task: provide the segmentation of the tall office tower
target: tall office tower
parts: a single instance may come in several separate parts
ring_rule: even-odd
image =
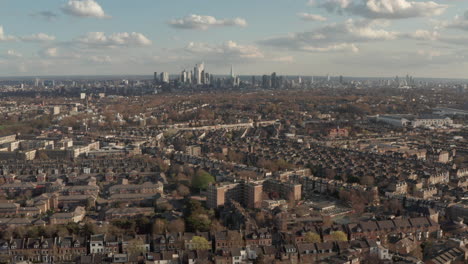
[[[209,73],[205,73],[205,84],[209,85],[210,83],[211,85],[211,81],[210,74]]]
[[[160,75],[161,82],[165,83],[169,83],[169,73],[167,72],[162,72]]]
[[[327,74],[327,82],[330,82],[331,80],[331,78],[329,74]]]
[[[201,64],[197,64],[194,69],[195,79],[195,83],[198,85],[202,84],[202,73],[204,70],[204,63],[202,62]]]
[[[187,78],[187,82],[191,84],[192,84],[194,83],[193,78],[193,72],[191,71],[186,74],[188,74]]]
[[[154,72],[154,81],[153,79],[154,83],[156,83],[158,82],[158,73],[156,72]]]
[[[267,75],[263,75],[262,78],[262,87],[265,88],[270,88],[271,86],[271,81],[269,76]]]
[[[239,86],[239,79],[234,73],[233,66],[231,65],[230,73],[230,77],[229,82],[230,80],[230,85],[233,87],[235,87]]]
[[[235,77],[234,72],[232,64],[231,67],[230,74],[231,78],[234,78]]]
[[[185,84],[186,83],[187,83],[188,78],[187,74],[188,75],[186,71],[184,69],[181,74],[180,81]]]
[[[255,87],[256,83],[256,79],[255,76],[252,76],[252,78],[251,82],[253,87]]]
[[[299,85],[302,84],[302,79],[299,75],[298,79],[298,83]]]
[[[216,84],[215,83],[214,75],[212,74],[210,74],[210,79],[209,77],[210,81],[210,84],[212,85]]]
[[[204,69],[201,73],[201,83],[199,84],[205,85],[206,83],[205,72]]]
[[[278,88],[278,82],[276,72],[273,72],[271,75],[271,87],[274,88]]]
[[[39,85],[40,79],[36,78],[35,81],[34,85],[35,87],[39,87]]]
[[[340,74],[339,81],[342,85],[343,83],[343,76],[341,75]]]
[[[235,78],[234,76],[234,82],[233,85],[234,83],[234,87],[239,87],[240,85],[240,79],[237,75]]]

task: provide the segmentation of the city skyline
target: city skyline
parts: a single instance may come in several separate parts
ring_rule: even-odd
[[[331,76],[370,77],[387,77],[410,74],[418,77],[465,78],[468,67],[464,45],[468,40],[463,34],[468,30],[468,3],[456,1],[358,0],[272,1],[267,5],[261,1],[220,2],[207,0],[199,2],[181,1],[174,3],[158,1],[141,1],[137,4],[123,1],[95,0],[40,1],[26,4],[21,1],[5,0],[0,5],[0,76],[103,75],[118,75],[122,74],[151,75],[153,71],[179,73],[202,61],[211,66],[210,71],[216,75],[229,73],[232,64],[239,75],[260,75],[276,72],[280,75]]]

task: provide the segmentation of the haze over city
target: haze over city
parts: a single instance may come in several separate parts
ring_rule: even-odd
[[[112,0],[26,1],[3,0],[0,4],[0,76],[82,75],[149,74],[156,70],[177,73],[201,61],[213,66],[213,74],[227,74],[232,64],[240,75],[262,74],[275,71],[284,75],[338,75],[368,77],[386,77],[409,74],[420,77],[465,78],[468,67],[466,53],[468,22],[468,3],[464,1],[350,0],[249,1],[245,0],[231,1],[202,0],[160,1],[145,0],[135,1]]]

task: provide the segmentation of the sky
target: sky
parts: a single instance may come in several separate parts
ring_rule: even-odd
[[[173,74],[193,68],[196,63],[205,62],[206,71],[216,74],[228,74],[232,65],[237,75],[258,75],[276,72],[281,75],[337,75],[361,77],[388,77],[408,74],[419,77],[458,78],[468,78],[468,1],[461,0],[235,0],[5,0],[0,0],[0,76],[93,75],[111,75],[130,74],[145,75],[165,71]]]

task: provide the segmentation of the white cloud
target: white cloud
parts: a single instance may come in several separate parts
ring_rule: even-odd
[[[108,63],[112,62],[112,60],[110,56],[92,56],[88,58],[88,61],[95,63]]]
[[[435,40],[439,39],[440,35],[437,31],[419,30],[417,30],[413,33],[409,34],[409,37],[412,38],[419,40]]]
[[[49,47],[51,48],[47,48],[41,51],[40,50],[40,55],[43,57],[53,58],[58,57],[58,49],[55,47]]]
[[[309,21],[319,21],[324,22],[322,21],[327,21],[327,18],[323,16],[315,14],[305,13],[299,13],[297,14],[302,20]]]
[[[458,29],[459,30],[468,31],[468,11],[467,11],[461,16],[459,15],[455,16],[453,20],[449,21],[444,21],[439,23],[439,26],[446,28]]]
[[[358,47],[354,44],[350,43],[337,43],[339,44],[335,44],[324,46],[318,46],[306,45],[302,46],[302,50],[304,51],[313,52],[334,52],[339,51],[339,52],[343,51],[347,51],[355,53],[359,52],[359,51]]]
[[[433,1],[419,1],[397,0],[325,0],[317,6],[324,8],[328,11],[334,13],[342,14],[346,13],[360,16],[372,19],[401,19],[419,17],[428,17],[442,14],[448,7],[447,5],[439,4]]]
[[[91,32],[86,35],[77,39],[76,42],[86,45],[90,46],[99,47],[106,47],[129,46],[144,46],[151,45],[152,41],[147,38],[146,36],[141,33],[134,32],[128,33],[129,32],[115,33],[107,36],[104,32]]]
[[[7,50],[6,54],[5,55],[6,58],[20,58],[24,56],[20,53],[14,50]]]
[[[0,25],[0,41],[15,41],[16,39],[17,38],[13,36],[5,35],[4,31],[3,26]]]
[[[417,53],[418,55],[428,59],[428,60],[432,60],[434,57],[438,57],[442,56],[442,53],[440,51],[432,50],[418,50]]]
[[[310,52],[321,52],[344,51],[359,52],[355,43],[360,42],[391,40],[397,39],[401,33],[385,30],[379,27],[386,25],[377,21],[349,19],[342,23],[334,23],[319,27],[311,31],[296,33],[286,36],[267,39],[260,42],[265,45],[272,46],[294,50]]]
[[[294,57],[292,56],[285,56],[281,57],[277,57],[272,59],[272,61],[276,62],[287,63],[291,63],[295,61]]]
[[[235,26],[246,27],[247,23],[245,19],[241,18],[227,19],[218,19],[212,16],[197,15],[193,14],[179,19],[174,19],[168,22],[173,28],[187,29],[206,30],[212,27],[221,26]]]
[[[67,14],[78,17],[86,17],[103,18],[107,18],[111,17],[109,16],[105,13],[103,9],[96,1],[92,0],[70,0],[63,6],[62,7],[62,11],[66,13]]]
[[[31,42],[42,42],[53,41],[56,39],[55,36],[48,35],[44,33],[36,33],[38,34],[34,34],[27,36],[21,37],[20,39],[24,41]]]
[[[255,46],[247,45],[240,45],[233,41],[228,41],[220,45],[212,45],[205,43],[201,43],[191,42],[186,46],[185,50],[190,53],[199,55],[204,56],[220,56],[224,58],[233,59],[259,59],[264,58],[264,54]]]

